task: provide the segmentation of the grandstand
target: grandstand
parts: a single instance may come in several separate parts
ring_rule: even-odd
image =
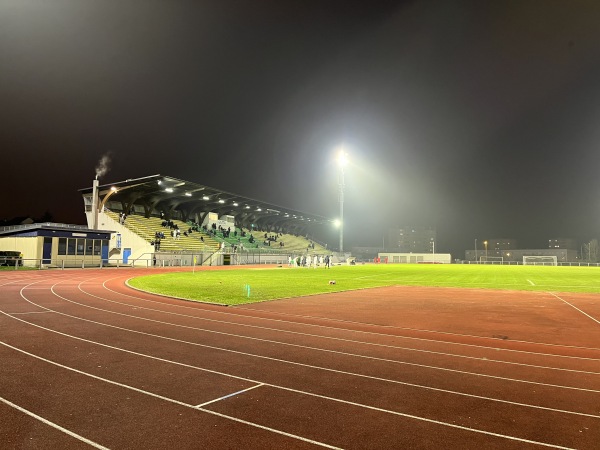
[[[161,175],[127,180],[100,186],[96,178],[92,188],[81,189],[89,229],[115,230],[115,235],[111,241],[111,258],[125,262],[160,255],[164,258],[169,254],[201,254],[200,263],[213,263],[212,255],[219,253],[257,252],[279,254],[328,254],[327,246],[311,238],[316,228],[334,224],[331,219],[282,207],[195,183]]]

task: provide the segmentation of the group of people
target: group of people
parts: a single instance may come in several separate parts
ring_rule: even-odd
[[[317,267],[331,268],[333,261],[333,257],[329,255],[313,255],[315,256],[307,255],[304,255],[295,257],[291,256],[289,257],[288,266],[292,267],[319,268]]]

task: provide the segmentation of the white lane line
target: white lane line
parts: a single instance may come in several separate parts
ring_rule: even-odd
[[[0,396],[0,401],[13,408],[25,414],[30,416],[43,423],[64,433],[89,445],[95,448],[105,450],[109,450],[108,448],[88,439],[69,430],[36,414],[1,397]]]
[[[452,345],[485,349],[500,351],[531,354],[552,357],[578,359],[588,359],[562,355],[492,347],[480,345],[421,338],[368,331],[355,330],[351,329],[313,324],[287,320],[244,315],[230,312],[231,308],[226,311],[202,308],[203,303],[196,303],[196,307],[174,304],[168,304],[169,307],[199,311],[217,315],[222,315],[274,322],[339,331],[368,335],[381,336],[390,338],[432,342],[445,345]],[[278,315],[290,317],[346,323],[401,330],[440,334],[444,335],[482,339],[493,341],[498,339],[482,336],[433,330],[419,329],[367,323],[316,316],[294,314],[277,312]],[[600,350],[600,348],[547,343],[519,340],[511,340],[511,342],[539,346],[588,350]],[[108,291],[126,297],[145,302],[165,305],[165,303],[116,291],[106,286],[106,282],[121,278],[115,277],[102,282],[103,288]],[[236,324],[241,326],[256,327],[256,326],[227,321],[223,321],[181,314],[183,316],[222,323]],[[244,310],[253,311],[264,313],[265,311],[244,305]],[[166,311],[146,308],[150,310],[176,315],[180,314]],[[123,303],[96,296],[104,300],[124,305]],[[159,294],[150,294],[172,299],[174,298]],[[129,278],[124,283],[132,289],[138,290],[128,285]],[[528,294],[542,294],[537,292],[528,292]],[[82,290],[89,295],[94,295]],[[276,330],[272,328],[265,328]]]
[[[176,339],[159,335],[152,334],[95,321],[55,311],[58,314],[73,318],[79,320],[134,333],[206,348],[262,359],[321,370],[350,375],[358,377],[369,378],[426,389],[430,389],[460,395],[478,397],[478,396],[455,391],[441,389],[405,382],[377,377],[372,377],[367,375],[333,369],[321,366],[317,366],[245,352],[204,344]],[[564,389],[598,393],[600,390],[596,390],[555,384],[537,382],[526,380],[473,373],[451,369],[444,370],[470,375],[528,384]],[[95,307],[84,305],[61,296],[55,292],[53,287],[51,290],[54,295],[68,302],[98,310],[114,314],[162,324],[194,330],[195,328],[152,319],[148,319],[121,313],[114,312]],[[31,301],[22,294],[25,300],[37,306],[54,311]],[[491,401],[505,402],[504,400],[494,399],[486,397],[481,397]]]
[[[58,297],[68,302],[89,308],[113,314],[166,325],[170,326],[215,334],[219,334],[233,337],[294,347],[316,351],[331,353],[360,358],[375,360],[397,364],[407,365],[431,369],[501,380],[506,381],[545,385],[549,384],[513,378],[497,376],[441,367],[375,357],[333,350],[258,338],[206,329],[157,320],[113,311],[88,305],[73,301],[59,295],[52,288],[52,292]],[[489,362],[536,368],[595,375],[599,375],[599,372],[585,371],[527,364],[488,359],[481,357],[473,357],[422,350],[415,350],[407,348],[397,347],[392,348],[408,350],[426,353],[430,353],[453,357],[458,357],[468,359],[472,359]],[[548,385],[554,387],[560,387],[568,389],[582,389],[574,387],[559,385]],[[210,347],[210,348],[227,351],[232,351],[221,347]],[[82,290],[85,294],[98,298],[102,298],[91,294]],[[81,320],[88,320],[75,316],[66,315]],[[345,339],[337,338],[331,338],[340,341],[346,341]],[[248,354],[258,357],[264,356],[253,354]],[[112,303],[112,300],[102,299]],[[147,309],[143,307],[138,307],[141,309]],[[65,314],[57,311],[58,314]],[[350,341],[361,343],[360,341]],[[308,335],[315,337],[321,336]]]
[[[20,315],[39,314],[43,314],[54,313],[54,311],[31,311],[27,312],[16,312],[10,313],[12,312],[6,312],[7,314],[12,315]]]
[[[0,341],[0,344],[4,345],[12,349],[23,353],[29,356],[88,377],[131,390],[166,401],[229,419],[249,425],[308,442],[328,448],[338,449],[332,446],[278,430],[219,413],[206,409],[201,408],[172,399],[121,383],[104,378],[85,372],[79,370],[30,353]],[[363,404],[334,398],[292,389],[285,389],[285,390],[328,400],[349,405],[365,408],[371,410],[408,418],[466,431],[502,438],[514,441],[535,444],[547,447],[568,450],[574,450],[574,449],[547,443],[486,431],[426,418],[384,409]],[[265,386],[278,387],[264,383]]]
[[[196,407],[200,408],[213,403],[244,393],[262,386],[264,386],[264,383],[261,383],[251,387],[229,394],[221,397],[198,405]]]
[[[531,280],[527,279],[527,280],[531,286],[535,286],[535,285]]]
[[[554,293],[552,291],[548,293],[557,298],[573,308],[600,325],[600,321],[575,306],[562,298]]]
[[[81,292],[104,301],[137,309],[141,309],[181,317],[190,318],[203,321],[278,332],[288,334],[299,335],[366,345],[371,346],[397,349],[462,358],[489,361],[506,364],[529,366],[526,364],[500,360],[496,360],[457,354],[427,350],[401,346],[375,343],[351,339],[340,338],[309,333],[291,331],[282,329],[207,318],[140,306],[135,306],[92,294],[80,288]],[[493,347],[436,340],[369,332],[333,327],[316,325],[273,319],[264,319],[289,324],[361,334],[366,334],[389,337],[401,340],[412,340],[430,343],[455,345],[485,350],[518,353],[554,358],[581,360],[600,361],[600,358],[592,358],[544,353]],[[535,343],[515,340],[513,342],[588,350],[600,350],[600,349],[574,346]],[[123,314],[91,306],[65,299],[76,304],[116,314]],[[570,371],[571,369],[558,368],[545,366],[530,366],[556,370]],[[263,318],[258,317],[230,314],[239,317],[263,320]],[[139,300],[157,303],[151,300],[130,296],[126,294],[120,294]],[[189,308],[195,310],[212,313],[214,311],[198,308]],[[465,337],[478,337],[466,335],[457,335]],[[109,292],[120,293],[106,288]],[[186,308],[179,305],[168,305]],[[415,330],[419,332],[428,330]],[[454,333],[442,333],[452,335]]]
[[[588,417],[600,418],[600,415],[596,415],[547,407],[516,402],[437,388],[366,375],[315,366],[267,357],[258,356],[256,357],[260,358],[309,368],[322,370],[335,373],[386,382],[401,385],[457,395],[472,398],[523,407]],[[126,353],[197,370],[257,384],[262,384],[279,389],[303,393],[307,395],[319,395],[297,390],[283,386],[266,383],[256,380],[196,366],[141,353],[90,340],[47,328],[24,320],[13,316],[13,319],[50,332],[92,344]],[[176,342],[197,346],[214,348],[206,345],[181,340],[123,328],[112,325],[104,324],[85,319],[78,319],[85,321],[138,334],[154,337]],[[256,356],[254,355],[232,350],[225,350],[225,351],[246,356]]]
[[[339,449],[336,447],[296,435],[247,421],[231,416],[205,409],[157,394],[101,377],[67,366],[31,353],[0,341],[0,344],[31,357],[70,371],[101,381],[120,387],[182,406],[225,418],[251,426],[306,442],[330,449]]]
[[[471,356],[391,345],[374,343],[356,340],[297,332],[253,325],[240,324],[233,322],[223,321],[176,313],[139,306],[134,306],[98,296],[90,293],[80,288],[80,291],[90,296],[108,302],[131,308],[163,313],[165,314],[217,323],[277,332],[284,334],[289,334],[313,337],[321,339],[376,347],[389,348],[411,352],[431,354],[457,358],[481,361],[488,363],[494,363],[568,372],[600,375],[600,372],[586,371],[556,367],[514,362],[483,357]],[[258,341],[313,350],[387,362],[423,367],[451,372],[455,369],[413,363],[405,361],[393,360],[358,354],[301,345],[281,341],[265,339],[214,330],[171,323],[171,322],[158,321],[158,323],[210,333]],[[157,320],[127,314],[96,307],[66,299],[65,300],[78,305],[118,315],[123,315],[141,320],[154,321]],[[500,377],[463,371],[459,373],[505,379]],[[600,359],[590,358],[572,357],[578,359],[596,361]],[[489,350],[494,350],[489,347],[482,347]]]

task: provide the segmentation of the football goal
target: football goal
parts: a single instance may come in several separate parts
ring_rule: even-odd
[[[481,256],[480,259],[480,263],[483,264],[498,264],[502,265],[504,261],[502,256]]]
[[[557,266],[557,256],[523,256],[523,265],[534,265],[553,266]]]

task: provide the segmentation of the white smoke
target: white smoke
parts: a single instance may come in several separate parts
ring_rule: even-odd
[[[107,173],[109,169],[109,165],[111,161],[111,156],[110,152],[102,156],[96,167],[95,172],[96,170],[96,178],[102,177],[103,176]]]

